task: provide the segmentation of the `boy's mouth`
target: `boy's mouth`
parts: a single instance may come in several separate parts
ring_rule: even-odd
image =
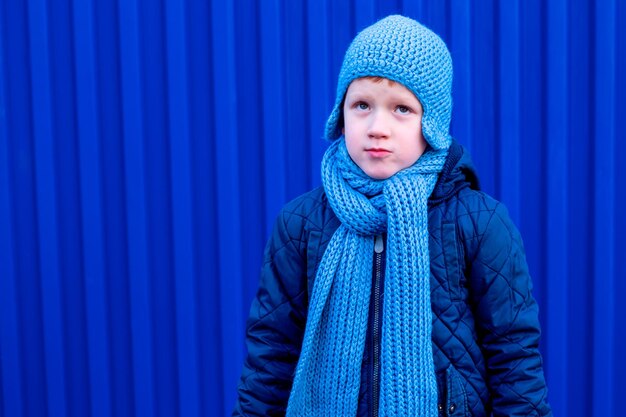
[[[383,148],[366,148],[365,150],[369,156],[373,157],[378,158],[386,156],[392,152],[388,150]]]

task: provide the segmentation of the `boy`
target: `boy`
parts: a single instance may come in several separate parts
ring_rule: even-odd
[[[452,64],[450,55],[442,39],[420,24],[403,16],[389,16],[359,33],[347,51],[339,77],[336,101],[326,127],[326,135],[332,142],[322,161],[323,186],[285,205],[267,246],[259,291],[251,309],[247,337],[248,355],[239,387],[239,398],[234,415],[259,416],[524,416],[551,416],[538,346],[539,326],[521,239],[502,205],[478,190],[478,183],[468,155],[450,136]]]

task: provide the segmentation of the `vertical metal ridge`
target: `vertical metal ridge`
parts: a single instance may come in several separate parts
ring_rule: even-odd
[[[222,406],[234,404],[235,396],[231,387],[235,386],[243,362],[244,354],[240,332],[244,327],[245,320],[242,314],[241,288],[242,278],[241,267],[242,261],[240,249],[242,236],[241,219],[242,208],[237,188],[240,183],[239,179],[238,152],[240,144],[236,119],[237,111],[236,93],[237,85],[234,51],[236,47],[232,5],[227,3],[213,2],[211,11],[213,67],[214,75],[213,86],[216,99],[215,114],[215,134],[220,153],[215,157],[217,192],[217,215],[218,225],[216,239],[218,251],[219,269],[221,337],[220,341],[224,358],[223,368],[224,378],[222,389]],[[230,141],[220,147],[225,140]]]
[[[615,376],[613,371],[615,362],[614,341],[615,287],[614,228],[615,221],[614,202],[615,162],[613,158],[615,146],[615,114],[616,48],[616,5],[614,0],[594,3],[595,29],[595,54],[593,58],[595,67],[594,92],[594,144],[595,152],[594,205],[595,209],[594,224],[594,260],[595,264],[594,299],[593,374],[593,414],[598,416],[605,415],[615,415],[616,405],[612,396]]]
[[[422,1],[406,0],[402,0],[402,11],[406,16],[410,17],[419,21],[423,21],[423,8],[424,2]],[[360,8],[360,4],[357,8]]]
[[[194,244],[192,199],[191,190],[191,174],[192,164],[190,139],[189,112],[187,53],[187,39],[185,31],[185,4],[179,0],[167,0],[165,6],[165,20],[168,87],[170,159],[170,176],[172,184],[172,201],[175,297],[175,307],[177,338],[177,348],[179,412],[182,416],[197,416],[201,413],[199,407],[198,342],[195,292],[196,288],[196,272],[193,248]]]
[[[74,49],[76,85],[77,123],[82,230],[82,246],[85,287],[85,303],[87,318],[87,326],[91,411],[94,416],[111,416],[111,382],[109,308],[107,296],[104,232],[104,220],[103,216],[100,139],[97,103],[97,73],[94,50],[96,46],[93,22],[93,7],[90,1],[73,0]]]
[[[593,381],[591,354],[593,335],[593,306],[589,300],[593,300],[593,262],[589,252],[589,242],[593,242],[593,213],[591,209],[593,202],[593,176],[589,174],[593,169],[592,117],[584,116],[593,113],[593,105],[591,84],[593,80],[592,73],[593,59],[590,42],[591,28],[590,21],[593,17],[589,9],[591,4],[586,0],[570,1],[568,10],[569,20],[568,42],[569,57],[568,90],[570,98],[567,103],[569,116],[568,125],[568,230],[576,230],[576,237],[564,242],[567,252],[569,273],[567,279],[570,290],[568,296],[568,363],[576,363],[577,366],[568,366],[567,386],[563,387],[556,386],[550,390],[566,390],[571,414],[573,409],[578,410],[579,415],[590,416],[592,397],[589,393],[589,381]]]
[[[220,367],[222,362],[221,345],[219,341],[219,295],[217,264],[216,225],[216,189],[213,157],[217,154],[212,150],[216,144],[224,143],[213,135],[213,96],[212,87],[213,79],[211,59],[211,34],[210,3],[203,1],[191,1],[187,9],[189,54],[188,59],[190,108],[189,116],[191,147],[194,213],[194,249],[196,268],[196,299],[198,334],[198,344],[199,406],[201,415],[221,415],[222,387],[223,376]],[[260,108],[256,103],[252,103],[253,108]]]
[[[309,148],[312,185],[317,185],[321,183],[320,164],[326,145],[321,139],[324,134],[325,122],[334,104],[334,96],[330,95],[337,75],[330,68],[329,49],[330,40],[328,23],[325,17],[328,13],[328,0],[321,0],[317,2],[310,0],[307,3],[307,26],[309,30],[308,42],[307,46],[309,82],[316,87],[311,89],[309,100],[311,123],[311,129],[308,133],[310,139]]]
[[[260,10],[261,70],[261,87],[262,105],[266,112],[262,121],[263,139],[263,158],[265,162],[263,175],[264,181],[266,225],[271,224],[282,206],[286,200],[285,174],[287,174],[285,161],[286,157],[286,124],[284,108],[286,109],[284,80],[285,76],[284,63],[286,58],[283,54],[284,49],[281,41],[282,19],[282,12],[279,2],[269,2]]]
[[[198,70],[197,79],[202,81],[206,94],[205,108],[195,109],[205,111],[206,119],[201,112],[198,119],[206,122],[205,129],[198,137],[197,146],[198,150],[197,163],[198,181],[203,185],[196,197],[200,199],[198,207],[199,219],[204,220],[203,234],[198,233],[198,239],[201,243],[198,249],[198,267],[201,275],[198,304],[202,314],[200,338],[202,351],[201,360],[204,372],[203,376],[206,383],[201,397],[203,412],[207,414],[224,415],[224,363],[223,345],[220,341],[222,323],[221,314],[222,309],[220,299],[220,246],[218,237],[219,223],[217,200],[222,197],[217,193],[217,171],[215,159],[219,156],[212,150],[225,139],[217,137],[215,109],[223,104],[216,96],[214,88],[215,72],[214,60],[218,57],[211,53],[203,55],[194,55],[195,58],[203,57],[206,61],[201,61],[201,65],[192,65],[192,70]],[[196,37],[202,44],[202,50],[211,51],[215,40],[212,28],[213,16],[212,5],[208,2],[198,1],[205,8],[204,13],[195,13],[196,24],[202,28],[201,36]],[[260,103],[254,101],[253,104],[260,108]],[[254,45],[258,41],[258,37],[254,37]],[[262,207],[262,199],[257,203]]]
[[[448,44],[450,32],[447,21],[449,2],[443,1],[437,2],[425,3],[423,7],[424,17],[422,20],[427,26]]]
[[[495,180],[493,175],[484,175],[484,173],[495,173],[496,153],[494,144],[495,140],[495,92],[494,82],[497,65],[495,57],[486,45],[494,45],[495,34],[494,19],[494,12],[486,2],[479,2],[476,7],[472,9],[472,15],[470,29],[470,35],[476,47],[473,51],[470,63],[473,77],[471,78],[473,107],[471,111],[475,121],[481,121],[472,125],[472,151],[479,148],[481,152],[472,152],[472,157],[476,165],[483,190],[488,193],[498,198],[495,188]]]
[[[301,14],[299,22],[301,26],[302,34],[301,42],[299,46],[301,50],[303,85],[303,94],[302,101],[306,110],[304,118],[304,125],[300,127],[300,135],[307,136],[312,131],[310,98],[312,93],[313,87],[309,82],[311,75],[310,71],[311,65],[307,48],[305,46],[309,44],[310,30],[308,25],[307,6],[307,2],[302,2],[299,7]],[[302,156],[299,162],[303,164],[301,173],[302,175],[302,181],[304,189],[309,189],[313,188],[311,174],[311,161],[309,149],[309,141],[303,141],[299,144]]]
[[[371,24],[375,21],[375,0],[357,0],[356,4],[353,3],[352,8],[354,15],[355,34]],[[418,12],[415,10],[421,8],[421,2],[410,1],[403,4],[406,14],[419,17]]]
[[[454,69],[453,90],[454,103],[452,113],[451,134],[467,147],[472,148],[473,143],[472,112],[473,107],[472,98],[472,88],[471,77],[472,73],[471,40],[471,9],[469,3],[463,0],[453,0],[450,16],[450,37],[448,45],[452,56]]]
[[[66,402],[65,353],[63,336],[64,330],[62,313],[61,286],[62,288],[59,260],[58,239],[56,174],[54,152],[53,122],[50,77],[50,47],[48,39],[48,12],[44,2],[37,0],[31,0],[28,7],[32,94],[32,121],[37,203],[37,213],[40,273],[44,351],[44,360],[46,372],[46,398],[48,411],[51,416],[65,416],[67,412]]]
[[[498,193],[508,209],[511,217],[515,223],[519,225],[520,213],[520,172],[522,165],[520,159],[520,143],[521,139],[520,130],[520,40],[519,1],[513,1],[504,5],[496,6],[499,12],[497,17],[499,48],[497,99],[500,117],[496,116],[497,134],[496,140],[499,146],[498,164],[496,168],[498,172],[499,182]]]
[[[134,394],[132,362],[131,333],[130,307],[128,279],[128,246],[126,240],[127,223],[126,219],[124,163],[121,95],[120,94],[121,80],[119,56],[119,33],[117,1],[110,2],[93,2],[93,24],[97,48],[94,53],[98,76],[96,82],[102,188],[102,210],[103,220],[104,254],[106,262],[105,283],[107,294],[110,352],[111,415],[133,416],[134,402]]]
[[[155,407],[162,415],[172,415],[177,413],[180,405],[178,393],[177,351],[175,290],[176,286],[174,261],[172,184],[169,140],[170,120],[168,112],[169,98],[167,87],[169,69],[167,65],[165,20],[165,1],[161,0],[156,2],[139,2],[139,24],[140,30],[139,47],[140,61],[143,65],[141,83],[142,110],[144,120],[143,145],[145,170],[148,268],[150,279],[150,301],[154,307],[151,311],[154,372]]]
[[[546,63],[547,73],[547,130],[546,134],[547,202],[546,208],[547,232],[546,277],[554,277],[547,280],[547,289],[549,300],[547,316],[547,324],[551,332],[548,348],[549,361],[547,370],[553,385],[566,386],[568,381],[567,328],[567,305],[569,289],[565,278],[570,273],[567,264],[567,252],[562,242],[568,240],[567,220],[568,216],[567,197],[567,180],[568,132],[567,105],[569,98],[567,86],[568,63],[567,40],[568,20],[567,5],[564,0],[550,2],[547,6],[547,59]],[[569,415],[567,398],[564,390],[554,390],[551,396],[551,401],[558,410],[565,415]]]
[[[615,51],[616,62],[615,71],[615,93],[616,103],[614,120],[615,124],[614,139],[615,137],[614,160],[617,168],[617,164],[623,161],[623,155],[626,155],[626,128],[626,121],[624,117],[626,113],[626,78],[621,74],[626,74],[626,26],[622,24],[616,24],[615,32],[616,36]],[[626,293],[626,267],[626,263],[619,261],[621,256],[626,252],[626,241],[621,237],[626,235],[626,216],[616,214],[626,212],[626,179],[624,175],[617,175],[618,170],[616,168],[613,193],[615,197],[614,206],[615,219],[613,256],[616,261],[614,273],[615,280],[614,295]],[[626,352],[626,338],[623,333],[626,328],[626,303],[618,302],[616,296],[614,313],[615,321],[612,331],[616,334],[614,352]],[[614,408],[618,407],[620,398],[626,390],[626,379],[615,376],[613,390]],[[614,376],[626,375],[626,357],[618,353],[615,357],[613,370]],[[616,5],[616,22],[626,22],[626,2],[620,0]]]
[[[139,43],[139,29],[138,6],[136,1],[119,1],[119,13],[121,80],[124,146],[124,165],[126,177],[126,196],[128,227],[127,233],[129,257],[129,283],[131,303],[131,336],[133,374],[135,386],[135,415],[139,417],[155,416],[153,343],[152,324],[152,308],[151,304],[147,246],[147,220],[145,167],[143,143],[144,139],[144,123],[142,115],[141,70]]]
[[[2,411],[8,416],[23,416],[22,402],[24,397],[23,384],[23,377],[24,373],[20,365],[22,361],[22,350],[20,344],[18,314],[18,294],[15,282],[17,278],[15,266],[15,253],[12,205],[11,173],[12,165],[10,159],[8,118],[9,114],[7,100],[5,93],[5,85],[7,81],[5,69],[5,43],[7,39],[5,32],[5,21],[6,16],[4,6],[0,3],[0,360],[2,399]]]
[[[521,38],[520,51],[522,56],[520,74],[520,99],[522,103],[533,103],[533,106],[523,105],[520,109],[520,117],[524,122],[520,124],[520,135],[523,140],[523,145],[520,149],[520,157],[522,161],[528,161],[533,158],[534,164],[524,163],[523,168],[524,180],[520,182],[520,194],[523,196],[520,209],[524,215],[520,217],[519,226],[525,241],[534,243],[525,247],[531,275],[535,278],[543,277],[541,260],[543,256],[544,239],[542,235],[544,221],[540,213],[543,208],[543,184],[541,180],[543,175],[541,143],[545,132],[542,128],[545,100],[543,100],[542,77],[543,49],[540,35],[541,31],[541,9],[537,0],[524,2],[525,7],[520,9],[520,22]],[[545,281],[535,279],[534,295],[542,306]],[[540,309],[540,313],[543,319],[544,310]]]
[[[44,344],[44,326],[42,314],[41,284],[40,280],[41,272],[39,249],[39,242],[37,193],[33,130],[33,66],[31,60],[30,29],[29,24],[28,3],[3,4],[6,10],[12,6],[11,12],[15,13],[7,23],[8,32],[12,34],[9,52],[12,61],[7,70],[13,78],[7,87],[11,126],[11,133],[7,143],[12,159],[15,163],[11,165],[13,169],[9,176],[14,197],[12,202],[13,218],[15,230],[14,241],[16,252],[15,262],[16,278],[14,282],[17,299],[17,330],[22,357],[21,367],[24,375],[36,375],[40,378],[23,378],[24,399],[36,398],[40,401],[21,401],[26,414],[39,415],[47,412],[45,349]]]
[[[244,208],[254,208],[241,217],[240,229],[246,232],[240,249],[242,258],[247,260],[241,265],[242,281],[242,317],[246,317],[249,311],[249,304],[252,299],[259,276],[258,267],[262,262],[262,253],[257,249],[265,243],[267,235],[265,180],[263,173],[267,164],[264,158],[263,127],[264,114],[262,89],[259,81],[260,77],[261,59],[260,46],[262,42],[259,26],[259,2],[252,0],[237,3],[234,9],[235,33],[245,32],[246,36],[238,37],[234,58],[236,63],[236,101],[240,109],[256,109],[253,111],[237,112],[236,117],[238,121],[237,131],[238,139],[246,145],[238,148],[238,164],[243,175],[239,175],[239,205]],[[246,172],[254,172],[256,175],[245,175]],[[285,111],[285,107],[275,111]],[[299,177],[295,173],[290,177]],[[288,4],[296,5],[297,1]]]
[[[282,175],[284,179],[284,199],[283,203],[297,196],[303,188],[306,188],[306,176],[309,170],[306,141],[301,140],[304,131],[308,130],[309,122],[308,117],[309,111],[308,100],[309,88],[307,80],[305,57],[306,52],[302,46],[305,42],[306,25],[304,24],[306,17],[304,11],[305,5],[300,2],[289,2],[284,5],[281,12],[283,29],[280,35],[282,45],[283,43],[284,71],[283,83],[284,87],[283,100],[285,104],[284,108],[300,109],[300,111],[293,111],[290,117],[283,117],[284,123],[284,146],[285,150],[284,171]]]

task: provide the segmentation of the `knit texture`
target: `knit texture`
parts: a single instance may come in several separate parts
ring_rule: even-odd
[[[449,134],[452,106],[451,90],[453,69],[451,56],[444,42],[433,32],[414,20],[402,16],[394,15],[385,18],[365,29],[357,35],[347,50],[339,76],[335,104],[326,126],[325,135],[328,140],[340,138],[343,125],[342,104],[347,88],[353,80],[366,76],[380,76],[400,83],[412,91],[419,100],[423,108],[422,131],[425,139],[434,149],[447,149],[451,141]]]
[[[331,206],[341,223],[328,245],[317,273],[311,297],[302,348],[287,409],[287,416],[355,416],[357,407],[371,287],[374,236],[387,231],[387,259],[381,349],[381,371],[380,416],[437,416],[437,387],[434,370],[431,336],[432,318],[430,295],[430,270],[428,245],[427,202],[443,166],[447,150],[429,150],[412,166],[385,180],[372,180],[350,159],[343,138],[332,143],[325,154],[322,165],[323,186]]]

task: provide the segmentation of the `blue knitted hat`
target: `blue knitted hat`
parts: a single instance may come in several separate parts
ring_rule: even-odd
[[[414,93],[423,107],[422,128],[423,136],[432,148],[439,150],[448,148],[451,141],[449,130],[452,106],[451,89],[453,68],[450,54],[443,40],[433,32],[416,21],[403,16],[393,15],[385,18],[361,31],[355,38],[347,50],[339,76],[335,106],[326,124],[325,137],[331,141],[340,137],[343,124],[342,105],[346,91],[353,80],[366,76],[380,76],[400,83]]]

